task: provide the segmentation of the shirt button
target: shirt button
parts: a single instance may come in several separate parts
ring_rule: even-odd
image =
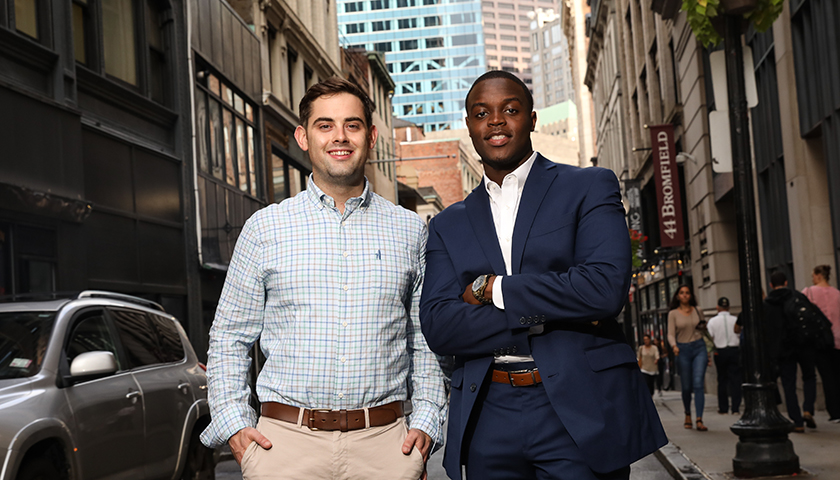
[[[343,220],[340,224],[341,227],[344,227],[345,226],[345,222]]]
[[[346,357],[341,357],[340,361],[343,363],[346,363]]]
[[[344,393],[338,393],[338,397],[340,398],[344,398]]]
[[[342,287],[344,291],[345,291],[349,290],[349,286],[347,285],[345,285]]]
[[[345,327],[349,326],[348,325],[348,322],[344,321],[343,323],[342,321],[342,326]]]
[[[343,257],[347,257],[349,256],[349,252],[347,251],[345,251],[342,253]]]

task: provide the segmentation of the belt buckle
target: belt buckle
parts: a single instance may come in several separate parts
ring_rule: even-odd
[[[513,387],[530,386],[536,385],[537,383],[535,376],[535,371],[538,369],[524,369],[522,370],[512,371],[508,372],[509,382]],[[525,373],[530,374],[532,379],[532,384],[528,385],[515,385],[512,375],[515,374],[523,374]]]
[[[310,412],[307,423],[307,427],[312,431],[316,431],[321,430],[314,426],[315,414],[317,412],[321,412],[328,413],[334,411],[331,409],[326,409],[322,408],[320,409],[309,409]]]

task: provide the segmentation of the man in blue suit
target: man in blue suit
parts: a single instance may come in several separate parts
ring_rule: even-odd
[[[611,170],[554,164],[532,150],[530,134],[537,125],[532,96],[523,82],[507,72],[491,71],[476,80],[466,98],[467,124],[472,141],[484,164],[485,180],[465,199],[437,215],[430,224],[426,275],[420,306],[421,325],[429,345],[437,354],[454,356],[449,426],[444,465],[450,478],[462,479],[462,464],[469,479],[628,479],[631,463],[665,445],[666,438],[631,349],[615,319],[624,304],[629,286],[631,254],[616,175]]]

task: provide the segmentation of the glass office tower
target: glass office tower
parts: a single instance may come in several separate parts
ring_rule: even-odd
[[[473,81],[486,71],[480,0],[338,0],[339,39],[344,48],[360,48],[384,52],[388,69],[396,85],[392,102],[395,117],[423,126],[426,131],[464,128],[464,98]]]

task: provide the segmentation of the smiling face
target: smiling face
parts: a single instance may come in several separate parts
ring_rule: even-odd
[[[530,109],[521,86],[511,79],[503,78],[488,78],[475,85],[467,100],[467,113],[466,122],[472,141],[486,168],[505,173],[512,171],[531,156],[533,151],[530,136],[536,125],[536,113]],[[490,172],[486,173],[493,179]]]
[[[306,128],[299,125],[295,131],[295,137],[301,149],[308,152],[313,168],[313,180],[326,194],[336,197],[334,189],[363,189],[365,163],[377,137],[376,126],[367,126],[364,119],[364,109],[360,99],[349,93],[339,93],[332,95],[319,97],[312,102],[312,110]]]

